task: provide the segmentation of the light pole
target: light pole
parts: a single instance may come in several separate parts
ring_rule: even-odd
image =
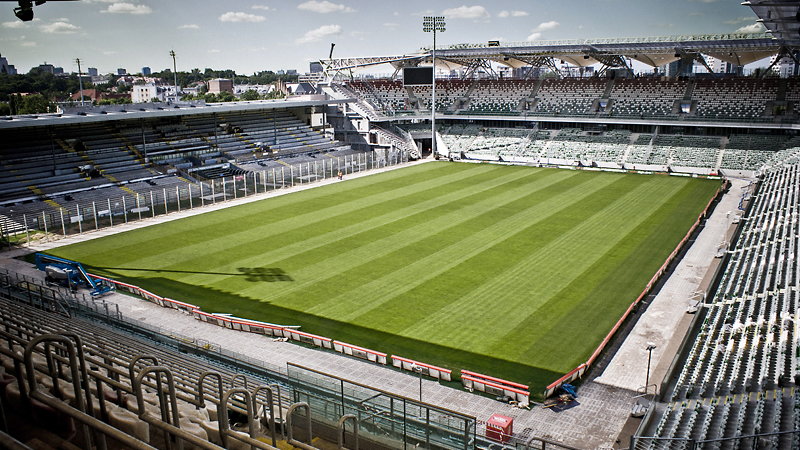
[[[81,67],[80,64],[81,63],[79,58],[76,58],[75,61],[77,63],[78,69],[79,91],[81,106],[84,106],[83,92],[82,81]]]
[[[175,101],[177,102],[179,97],[178,96],[178,86],[177,79],[176,60],[176,56],[175,51],[171,49],[169,53],[173,60],[173,72],[174,76],[175,94]]]
[[[432,83],[431,106],[431,136],[432,140],[431,147],[434,158],[436,157],[436,145],[435,110],[436,88],[435,74],[436,56],[436,33],[445,31],[445,16],[425,16],[423,19],[423,32],[433,32],[432,65]]]
[[[411,369],[419,374],[419,401],[422,402],[422,367],[416,364],[412,364]]]
[[[649,387],[649,383],[650,371],[652,355],[652,351],[658,347],[656,345],[652,343],[648,343],[646,349],[648,352],[648,360],[646,378],[645,393],[645,397],[648,393]]]

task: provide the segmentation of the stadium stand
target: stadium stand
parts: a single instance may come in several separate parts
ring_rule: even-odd
[[[696,102],[694,107],[696,115],[705,118],[719,120],[741,119],[748,120],[759,120],[767,115],[767,103],[777,99],[778,85],[778,80],[767,78],[763,79],[743,78],[721,78],[717,79],[698,79],[695,84],[691,98]]]
[[[415,411],[392,411],[364,396],[371,392],[355,384],[334,395],[315,383],[350,383],[297,366],[282,368],[239,358],[235,354],[211,344],[180,336],[167,336],[124,318],[100,300],[72,297],[66,292],[38,285],[35,279],[0,272],[0,405],[16,414],[4,416],[14,436],[39,449],[41,439],[53,448],[89,447],[94,444],[102,448],[144,448],[143,443],[158,448],[302,448],[306,449],[347,447],[392,448],[403,443],[447,446],[474,438],[474,419],[387,393],[381,395]],[[427,422],[418,418],[429,414]],[[473,429],[471,436],[464,427]],[[381,418],[368,418],[377,413]]]
[[[503,81],[487,80],[477,80],[469,95],[469,105],[467,110],[462,112],[472,114],[477,113],[493,115],[496,114],[518,114],[523,110],[522,103],[523,99],[528,98],[530,94],[536,85],[536,81],[510,80]],[[453,83],[452,81],[444,84],[446,86]]]
[[[599,79],[570,79],[547,79],[542,82],[536,94],[535,114],[548,115],[586,115],[590,113],[593,102],[601,97],[606,89],[607,81]]]
[[[40,214],[56,214],[52,224],[61,229],[61,215],[73,223],[87,215],[108,214],[126,208],[138,208],[139,203],[148,204],[148,211],[155,205],[165,205],[172,199],[189,200],[192,191],[211,191],[210,180],[246,175],[253,179],[256,172],[312,162],[321,154],[333,160],[361,153],[312,129],[287,109],[255,110],[217,114],[196,114],[152,120],[106,121],[46,127],[36,126],[4,130],[0,146],[0,214],[6,217],[14,216],[14,230],[24,225],[23,214],[31,220],[30,226],[40,226]],[[234,189],[225,187],[222,197],[236,197]],[[284,186],[286,180],[272,186]]]
[[[796,448],[800,443],[800,432],[795,432],[800,418],[798,392],[794,386],[800,380],[797,359],[798,337],[794,318],[800,298],[798,288],[800,269],[798,262],[800,227],[797,212],[800,207],[800,166],[796,163],[768,171],[743,220],[738,240],[728,253],[730,260],[713,297],[704,305],[707,312],[671,392],[666,409],[658,414],[652,438],[641,438],[635,448],[662,448],[670,439],[705,440],[727,439],[726,445],[736,448],[749,448],[757,443],[775,448]],[[749,436],[765,433],[773,435],[755,438]]]
[[[688,82],[684,80],[662,80],[651,77],[641,77],[643,78],[615,80],[610,97],[611,102],[611,112],[612,116],[633,117],[667,117],[672,116],[675,110],[675,102],[683,98],[687,89]]]

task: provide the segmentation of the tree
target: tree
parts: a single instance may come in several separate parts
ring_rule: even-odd
[[[250,101],[259,100],[261,97],[258,93],[257,91],[250,89],[245,92],[241,95],[241,99],[243,100]]]
[[[10,106],[14,106],[11,109],[13,114],[33,114],[55,112],[56,108],[54,104],[49,101],[41,94],[33,94],[24,96],[16,95],[11,96],[12,101]]]

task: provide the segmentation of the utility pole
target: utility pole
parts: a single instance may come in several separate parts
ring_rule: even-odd
[[[173,60],[173,72],[174,76],[175,96],[175,101],[177,102],[179,98],[178,93],[177,73],[176,66],[176,56],[175,51],[171,49],[169,53]]]
[[[80,98],[80,102],[81,106],[84,106],[83,88],[82,83],[81,62],[79,58],[76,58],[75,61],[77,63],[78,69],[79,92]]]

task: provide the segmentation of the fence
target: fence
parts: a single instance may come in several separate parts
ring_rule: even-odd
[[[314,161],[269,168],[258,171],[232,170],[241,173],[204,181],[191,181],[182,177],[170,177],[171,185],[154,187],[144,191],[135,191],[124,184],[118,186],[125,194],[117,196],[98,196],[91,200],[76,201],[66,206],[52,207],[59,204],[50,199],[39,203],[38,210],[27,205],[24,213],[10,212],[0,216],[0,234],[5,241],[12,242],[12,236],[25,234],[25,242],[31,242],[31,236],[43,233],[47,237],[68,236],[115,226],[144,219],[205,206],[291,187],[308,184],[338,176],[339,172],[345,175],[406,163],[410,160],[408,152],[397,151],[383,153],[373,152],[348,155],[341,157],[321,157]],[[85,192],[75,195],[90,196]],[[165,178],[156,178],[156,182]]]
[[[314,418],[318,421],[328,421],[332,426],[345,414],[354,414],[359,424],[359,436],[393,448],[412,448],[417,447],[432,448],[468,449],[476,447],[476,421],[474,417],[404,397],[291,363],[286,366],[295,397],[291,400],[309,403]]]

